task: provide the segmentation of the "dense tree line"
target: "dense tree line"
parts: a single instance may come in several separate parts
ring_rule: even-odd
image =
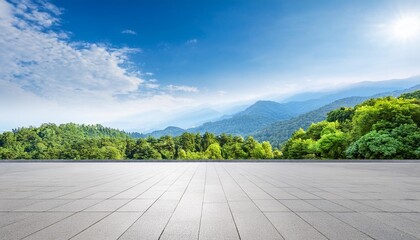
[[[185,133],[177,137],[165,136],[158,138],[151,137],[135,139],[124,132],[98,125],[79,125],[70,123],[61,125],[49,124],[44,124],[39,127],[33,127],[16,129],[11,132],[5,132],[0,135],[0,159],[7,159],[261,159],[278,158],[282,155],[279,150],[273,150],[269,142],[259,143],[251,137],[245,138],[223,134],[218,136],[210,133],[200,134]]]
[[[312,124],[306,131],[302,129],[297,130],[292,136],[283,146],[282,150],[285,158],[299,159],[304,158],[324,158],[341,159],[345,158],[360,159],[420,159],[420,99],[419,101],[420,90],[412,93],[403,94],[399,98],[389,97],[370,99],[352,108],[343,107],[332,111],[327,114],[327,120]]]
[[[400,98],[386,97],[367,100],[353,107],[342,107],[328,112],[326,120],[311,124],[306,130],[298,129],[281,147],[281,152],[278,148],[273,149],[268,141],[258,142],[252,136],[245,138],[223,134],[217,136],[208,132],[202,135],[195,133],[184,133],[176,138],[171,136],[136,138],[125,132],[99,125],[80,125],[71,123],[59,125],[51,124],[44,124],[39,127],[20,128],[0,134],[0,159],[186,159],[261,159],[284,158],[292,159],[313,158],[319,158],[342,159],[346,158],[359,159],[420,159],[420,91],[400,95]]]

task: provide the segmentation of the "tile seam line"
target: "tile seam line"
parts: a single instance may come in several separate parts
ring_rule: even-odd
[[[197,172],[198,168],[198,164],[194,172],[194,173],[190,178],[187,185],[184,190],[182,195],[177,204],[175,208],[171,214],[171,215],[165,225],[160,234],[158,238],[158,240],[160,240],[163,235],[164,232],[169,223],[172,218],[182,199],[185,193],[193,178]]]
[[[254,185],[264,192],[270,196],[275,200],[283,205],[293,213],[299,218],[310,226],[316,231],[326,238],[326,239],[330,240],[330,238],[329,238],[314,226],[308,222],[304,219],[298,214],[290,208],[287,206],[283,204],[277,199],[269,193],[267,192],[259,186],[251,181]],[[252,173],[250,173],[252,175],[269,184],[275,187],[274,185],[264,180],[260,177]],[[273,223],[271,221],[266,215],[265,213],[261,211],[266,217],[273,225],[275,227]],[[244,171],[248,173],[250,172],[249,171],[242,169]],[[303,200],[298,198],[297,200]],[[267,177],[271,177],[269,176],[268,176],[264,174]],[[320,208],[321,212],[323,211]],[[240,174],[242,175],[241,172]],[[250,181],[249,178],[248,180]],[[289,194],[291,194],[290,192]],[[296,195],[295,197],[297,197]]]
[[[216,167],[216,173],[217,175],[222,188],[223,192],[225,196],[226,201],[230,214],[235,226],[236,231],[238,235],[239,240],[241,240],[242,239],[238,229],[236,221],[233,215],[233,213],[230,206],[229,202],[227,198],[225,190],[221,180],[220,179],[219,171],[218,171]],[[221,166],[226,173],[230,176],[227,172],[226,169],[222,166]]]
[[[155,204],[163,195],[166,191],[166,190],[157,198],[156,198],[154,202],[129,226],[120,236],[118,236],[117,240],[121,238],[139,219]],[[145,191],[143,193],[155,186],[162,181],[178,170],[182,168],[182,166],[179,166],[177,169],[170,174],[164,177],[152,186]],[[189,169],[185,169],[170,185],[171,187],[180,177],[181,179],[182,175]],[[137,196],[137,197],[141,195],[141,194]],[[123,207],[122,205],[120,208]],[[170,188],[169,186],[168,188]]]
[[[372,239],[376,239],[375,238],[353,226],[334,216],[327,212],[320,209],[321,211],[334,218],[343,223],[347,226],[354,229],[359,232],[364,234],[370,238]],[[324,236],[327,237],[319,231],[316,227],[306,221],[298,214],[294,212],[295,214],[301,218],[311,226],[319,232]],[[244,170],[245,171],[249,173],[248,171]],[[313,206],[312,203],[311,205]],[[329,239],[331,238],[326,238]],[[303,200],[302,198],[301,200]],[[310,204],[309,202],[308,204]]]
[[[47,226],[24,237],[22,239],[26,238],[51,226],[69,218],[75,215],[75,214],[83,212],[86,209],[95,205],[97,205],[95,204],[90,206],[89,206],[80,211],[77,211],[70,215],[51,224]],[[72,239],[92,226],[101,221],[110,215],[115,212],[115,211],[113,212],[108,212],[110,213],[106,215],[95,222],[69,238],[67,239]],[[81,199],[75,199],[78,200],[83,200]],[[65,212],[69,212],[67,211],[62,211]],[[101,202],[96,203],[98,204],[99,203]],[[53,209],[56,207],[52,208]],[[50,211],[45,211],[48,212]],[[99,185],[101,185],[100,183]]]
[[[201,228],[202,220],[204,205],[204,199],[206,191],[207,175],[207,171],[208,165],[209,164],[205,163],[205,169],[204,186],[203,195],[201,209],[200,219],[199,223],[199,227],[197,239],[199,240],[200,238]]]
[[[283,240],[287,240],[286,239],[273,224],[267,217],[259,208],[255,203],[254,201],[242,187],[231,174],[227,171],[227,172],[231,177],[236,184],[237,184],[250,200],[254,205],[262,214],[264,217],[270,224],[275,230]],[[242,175],[240,172],[239,174],[242,176]],[[255,185],[254,182],[253,184]],[[239,169],[241,169],[240,167]]]

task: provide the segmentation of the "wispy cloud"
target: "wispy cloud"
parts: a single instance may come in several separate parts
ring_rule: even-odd
[[[191,86],[179,85],[168,85],[167,88],[170,91],[177,92],[182,92],[195,93],[199,92],[199,89],[195,87]]]
[[[194,38],[195,39],[190,39],[185,42],[187,45],[194,45],[198,43],[198,40]]]
[[[120,32],[123,34],[136,35],[137,35],[137,32],[133,31],[135,30],[128,29],[126,29]]]
[[[66,33],[54,31],[50,28],[59,22],[57,14],[61,14],[60,10],[52,5],[45,3],[38,5],[28,1],[16,4],[0,1],[4,13],[0,19],[0,53],[0,81],[5,81],[42,97],[57,99],[74,99],[74,95],[101,98],[112,98],[112,94],[134,91],[144,82],[136,71],[131,71],[126,66],[130,65],[128,55],[139,50],[126,48],[115,48],[102,44],[70,41]]]
[[[151,115],[153,111],[153,119],[157,118],[156,112],[175,113],[180,108],[197,105],[192,99],[179,96],[175,97],[170,94],[176,91],[197,92],[197,88],[184,86],[161,87],[155,79],[147,80],[141,78],[154,75],[147,72],[143,74],[130,60],[130,56],[140,49],[124,48],[116,48],[108,44],[71,41],[69,33],[60,30],[62,9],[42,0],[34,2],[27,0],[9,2],[4,0],[0,1],[0,106],[8,117],[0,119],[0,128],[9,129],[24,125],[35,125],[44,122],[64,122],[99,123],[105,121],[113,121],[134,115]],[[145,121],[137,118],[135,125],[141,127]]]

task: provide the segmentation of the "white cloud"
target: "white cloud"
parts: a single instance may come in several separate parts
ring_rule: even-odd
[[[128,29],[126,29],[121,32],[122,34],[137,35],[137,32],[133,31],[135,30]]]
[[[68,40],[66,33],[52,31],[49,27],[59,22],[57,14],[61,13],[59,9],[48,3],[44,2],[40,5],[27,1],[23,1],[15,4],[0,0],[2,13],[6,13],[0,20],[0,63],[0,80],[13,84],[42,97],[58,100],[73,100],[75,96],[90,99],[94,97],[102,99],[113,98],[113,95],[137,90],[144,81],[140,78],[136,72],[129,70],[128,54],[136,51],[136,49],[121,48],[117,49],[101,44],[74,42]]]
[[[157,89],[161,86],[159,84],[148,82],[149,83],[145,83],[145,87],[151,89]]]
[[[169,91],[174,92],[182,92],[195,93],[199,92],[198,88],[192,86],[178,85],[168,85],[167,88]]]
[[[188,45],[193,45],[198,43],[198,40],[194,38],[194,39],[187,40],[186,43]]]
[[[129,56],[139,50],[127,48],[115,48],[111,46],[99,43],[76,42],[71,40],[68,33],[57,30],[62,10],[47,2],[40,0],[35,3],[27,0],[11,2],[0,0],[0,108],[6,117],[0,118],[0,130],[9,130],[16,127],[32,125],[38,125],[44,122],[65,123],[63,122],[93,123],[114,122],[134,116],[150,116],[151,121],[138,117],[131,124],[140,130],[145,128],[147,124],[157,124],[156,120],[163,116],[175,115],[180,108],[188,108],[199,104],[191,99],[171,96],[172,91],[197,92],[196,88],[192,87],[171,85],[170,89],[161,88],[156,80],[144,80],[140,76],[152,76],[152,73],[141,73],[130,61]]]

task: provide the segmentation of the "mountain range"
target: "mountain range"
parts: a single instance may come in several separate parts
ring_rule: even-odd
[[[330,111],[343,106],[348,107],[354,106],[370,98],[384,96],[397,96],[403,93],[420,89],[420,77],[414,77],[408,79],[358,83],[345,88],[332,91],[316,93],[310,92],[300,94],[290,97],[286,101],[281,103],[273,101],[258,101],[248,107],[244,110],[230,116],[226,116],[218,120],[207,122],[197,127],[185,129],[173,126],[146,134],[140,134],[136,133],[132,136],[139,137],[143,137],[152,136],[157,138],[166,135],[177,136],[185,132],[199,133],[210,132],[216,134],[226,133],[228,134],[246,136],[252,135],[259,141],[269,140],[273,145],[277,145],[288,139],[294,131],[300,128],[306,128],[313,122],[321,121],[326,118],[326,114]],[[305,99],[301,101],[295,101],[299,99]]]

